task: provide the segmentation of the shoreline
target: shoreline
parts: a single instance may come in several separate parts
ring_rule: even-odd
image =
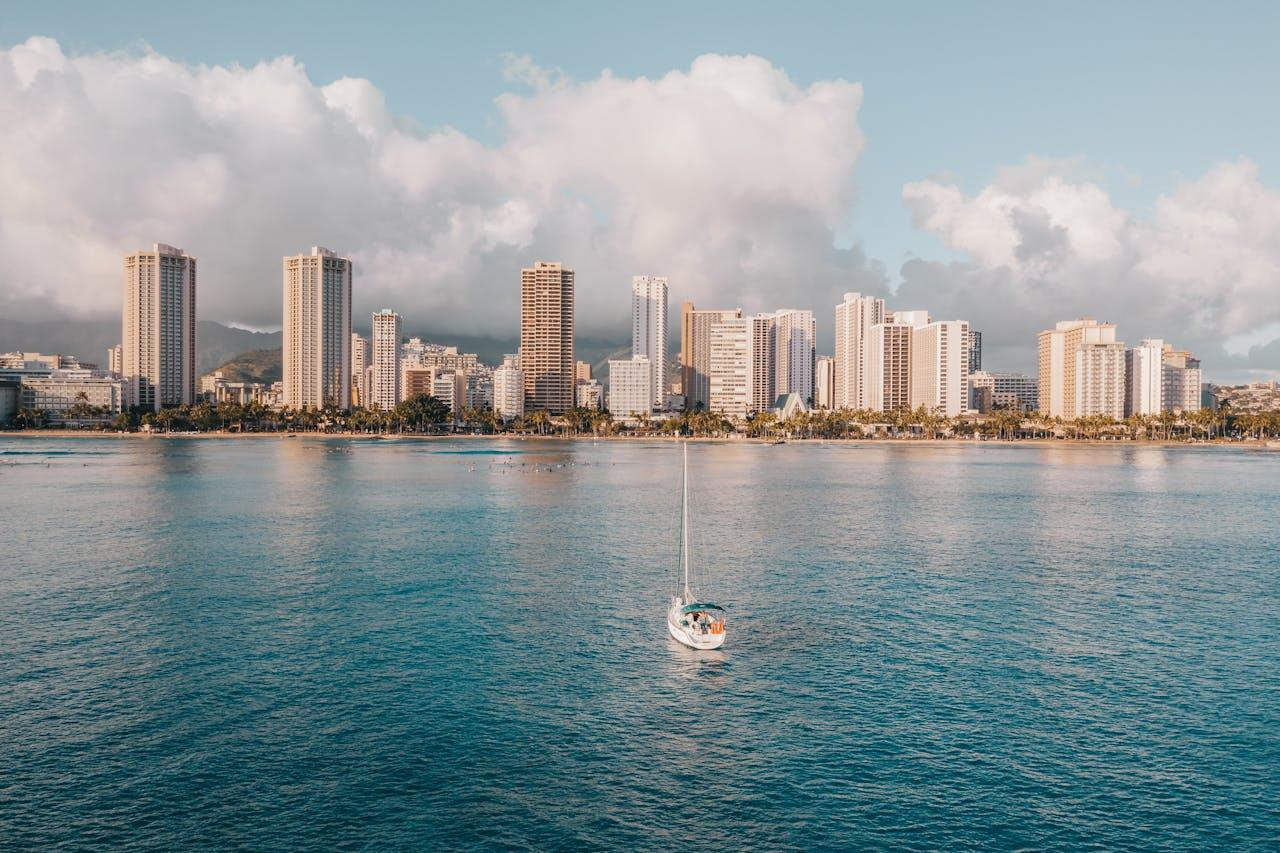
[[[29,438],[102,438],[180,440],[246,439],[279,440],[290,438],[314,439],[448,441],[458,440],[501,441],[616,442],[689,442],[775,445],[778,439],[751,437],[592,435],[449,434],[437,435],[410,433],[379,434],[340,432],[231,432],[227,431],[155,433],[78,430],[40,429],[0,431],[0,437]],[[951,438],[876,437],[872,438],[787,438],[784,444],[881,445],[937,447],[960,446],[1030,446],[1202,448],[1209,447],[1235,447],[1264,450],[1280,450],[1280,440],[1228,440],[1197,441],[1129,439],[1117,440],[1062,438],[994,439]]]

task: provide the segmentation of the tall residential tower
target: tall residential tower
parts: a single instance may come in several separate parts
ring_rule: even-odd
[[[667,308],[668,286],[666,277],[634,276],[632,280],[632,299],[633,333],[632,357],[646,357],[651,365],[652,406],[660,409],[665,408],[667,369],[666,355],[667,339]]]
[[[124,387],[124,404],[156,409],[193,403],[196,392],[196,259],[175,247],[156,242],[150,252],[140,251],[125,255],[123,263],[123,300],[120,369]]]
[[[539,261],[532,267],[521,270],[521,320],[520,365],[523,372],[526,411],[545,410],[552,414],[560,414],[574,407],[575,374],[574,345],[574,272],[560,263]]]
[[[284,257],[283,265],[283,403],[295,409],[350,408],[352,379],[351,327],[352,267],[350,260],[322,247],[312,247],[310,253]]]

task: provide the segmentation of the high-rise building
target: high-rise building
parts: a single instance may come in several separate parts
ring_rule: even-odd
[[[1144,339],[1135,347],[1126,352],[1126,378],[1124,412],[1125,416],[1158,414],[1164,409],[1163,392],[1163,361],[1164,341],[1157,339]]]
[[[982,332],[970,329],[968,333],[968,367],[970,374],[977,372],[982,370]]]
[[[583,361],[577,361],[575,364],[574,378],[575,382],[579,382],[592,380],[592,366],[589,362]]]
[[[736,317],[711,323],[708,330],[707,359],[708,409],[730,417],[743,418],[752,410],[752,322],[748,319]]]
[[[875,411],[889,411],[908,408],[911,401],[911,355],[913,326],[903,323],[878,323],[871,327],[865,343],[863,360],[865,364],[864,385],[865,405],[859,407]]]
[[[518,355],[506,355],[502,365],[493,370],[493,404],[495,413],[504,420],[510,420],[522,416],[524,412],[525,385]]]
[[[723,310],[696,309],[692,302],[684,302],[681,307],[681,348],[680,352],[681,384],[687,410],[710,409],[710,328],[717,322],[737,320],[742,317],[741,309]]]
[[[834,409],[835,392],[834,369],[834,358],[830,356],[817,357],[815,364],[815,407],[822,409]]]
[[[402,399],[400,359],[401,316],[388,308],[372,314],[372,353],[370,398],[372,407],[383,410],[393,409]]]
[[[608,410],[616,419],[632,419],[649,416],[653,412],[652,389],[652,379],[653,365],[645,355],[634,355],[631,359],[619,360],[609,360]]]
[[[632,280],[633,356],[645,356],[652,366],[652,406],[659,408],[665,407],[667,370],[666,350],[667,344],[667,307],[668,285],[666,277],[634,276]]]
[[[165,244],[155,243],[151,252],[139,251],[124,256],[121,369],[126,405],[135,405],[154,410],[164,407],[193,404],[196,393],[196,301],[197,261],[182,250]]]
[[[352,266],[350,260],[317,245],[309,253],[283,257],[283,398],[285,405],[296,409],[351,408],[351,336]]]
[[[1174,350],[1171,345],[1165,343],[1162,355],[1162,392],[1163,404],[1166,410],[1181,412],[1195,411],[1202,407],[1200,360],[1191,356],[1190,352]]]
[[[532,267],[521,270],[521,329],[520,360],[525,382],[525,409],[530,410],[545,410],[552,414],[561,414],[574,406],[574,272],[560,263],[539,261]]]
[[[1076,417],[1103,415],[1119,420],[1124,419],[1125,395],[1125,349],[1122,343],[1104,339],[1094,340],[1094,334],[1086,333],[1085,339],[1075,351],[1075,393]]]
[[[351,333],[351,394],[353,407],[367,407],[370,402],[370,393],[367,381],[367,370],[371,363],[371,358],[368,339],[357,333]]]
[[[746,319],[749,326],[750,343],[749,398],[748,414],[766,411],[772,406],[775,399],[776,357],[775,317],[771,314],[759,314]]]
[[[1114,324],[1099,323],[1091,318],[1083,318],[1076,320],[1058,322],[1054,329],[1041,331],[1038,336],[1039,364],[1039,410],[1046,415],[1070,420],[1088,413],[1078,402],[1077,361],[1076,355],[1081,346],[1087,344],[1112,344],[1116,342],[1116,328]],[[1120,408],[1123,412],[1123,392]]]
[[[970,407],[982,413],[989,411],[992,407],[1005,408],[1017,408],[1026,411],[1032,411],[1038,408],[1038,383],[1036,379],[1028,375],[1016,373],[995,373],[979,371],[970,375]]]
[[[964,321],[940,321],[912,327],[910,405],[914,409],[922,406],[928,411],[948,417],[955,417],[966,411],[969,405],[969,391],[968,324]]]
[[[437,374],[432,383],[431,395],[449,407],[453,421],[462,421],[462,411],[466,405],[466,373],[449,371]]]
[[[871,328],[885,320],[885,300],[853,292],[844,294],[844,300],[835,307],[834,403],[834,408],[859,409],[869,408],[870,396],[867,392],[865,360]]]
[[[118,379],[122,373],[122,345],[118,344],[108,348],[108,371]]]
[[[774,364],[773,399],[779,396],[796,392],[807,405],[815,405],[816,320],[810,310],[781,309],[773,313]],[[773,405],[774,400],[769,400],[769,406]]]
[[[400,396],[404,401],[420,395],[434,395],[435,390],[434,384],[440,372],[435,367],[414,365],[402,360],[400,375],[401,379]]]

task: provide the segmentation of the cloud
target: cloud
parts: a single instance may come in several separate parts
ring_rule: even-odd
[[[1132,343],[1143,337],[1159,337],[1200,352],[1209,369],[1259,367],[1253,355],[1229,354],[1223,343],[1234,340],[1255,341],[1280,322],[1280,192],[1262,185],[1256,166],[1247,160],[1222,163],[1157,199],[1149,216],[1138,217],[1117,208],[1106,190],[1083,173],[1081,162],[1031,159],[1021,166],[1002,170],[991,184],[968,197],[952,181],[926,180],[905,185],[902,196],[916,223],[968,257],[966,262],[946,264],[917,260],[904,265],[897,299],[933,308],[936,314],[965,317],[985,331],[985,342],[1024,369],[1034,365],[1034,332],[1057,320],[1086,315],[1117,321],[1121,337]],[[1256,345],[1250,352],[1261,358],[1269,349]]]
[[[864,141],[858,125],[862,88],[838,79],[802,86],[760,57],[707,55],[658,78],[623,78],[606,71],[594,79],[577,81],[518,57],[507,59],[510,90],[495,100],[502,131],[490,146],[448,127],[425,130],[395,112],[371,81],[346,78],[318,86],[296,60],[285,56],[250,67],[187,65],[151,51],[67,56],[54,40],[35,37],[0,54],[0,253],[7,269],[0,281],[0,313],[109,317],[119,310],[120,255],[158,241],[182,246],[201,260],[200,317],[263,327],[280,323],[280,257],[319,244],[350,254],[356,264],[355,307],[361,314],[387,305],[402,312],[410,328],[513,337],[517,328],[519,268],[536,259],[561,260],[577,269],[579,328],[586,334],[619,333],[628,323],[630,275],[667,274],[674,299],[754,309],[832,304],[845,289],[884,290],[886,276],[857,251],[834,248],[834,235],[847,226],[854,195],[853,170]]]

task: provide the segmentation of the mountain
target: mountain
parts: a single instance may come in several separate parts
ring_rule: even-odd
[[[280,348],[253,350],[240,354],[214,369],[223,373],[226,380],[232,382],[255,382],[268,385],[282,379],[282,352]]]
[[[121,338],[121,325],[119,321],[71,321],[25,322],[0,318],[0,352],[17,351],[56,353],[75,356],[83,361],[106,367],[107,349],[119,343]],[[196,368],[197,376],[206,373],[242,352],[281,347],[281,332],[264,333],[247,331],[210,321],[197,321],[197,351]]]

